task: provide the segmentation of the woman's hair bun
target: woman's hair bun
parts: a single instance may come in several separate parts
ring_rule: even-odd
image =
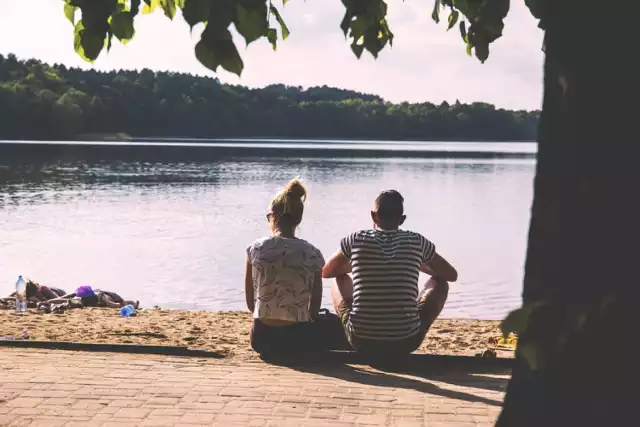
[[[307,192],[305,187],[299,178],[294,178],[288,183],[284,189],[284,193],[286,194],[287,198],[297,199],[303,201],[306,199]]]

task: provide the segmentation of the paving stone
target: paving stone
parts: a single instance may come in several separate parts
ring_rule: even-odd
[[[0,425],[17,426],[97,426],[108,427],[147,426],[186,426],[313,427],[318,426],[487,427],[493,424],[499,414],[503,391],[494,391],[496,384],[507,385],[508,373],[484,377],[457,373],[438,372],[437,376],[401,376],[361,367],[359,372],[375,373],[375,384],[349,369],[329,365],[324,373],[310,373],[258,362],[244,362],[232,359],[220,361],[146,355],[73,352],[73,357],[66,351],[1,348],[0,353],[0,371],[11,367],[11,378],[0,378]]]
[[[43,398],[27,397],[18,397],[7,401],[6,405],[9,407],[20,408],[34,408],[45,400]]]

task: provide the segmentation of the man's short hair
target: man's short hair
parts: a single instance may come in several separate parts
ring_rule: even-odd
[[[397,190],[387,190],[380,193],[376,199],[374,208],[380,219],[387,220],[396,220],[401,218],[404,213],[404,198]]]

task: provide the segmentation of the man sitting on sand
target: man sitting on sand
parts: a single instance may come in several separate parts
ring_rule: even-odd
[[[339,251],[330,258],[323,269],[323,278],[337,278],[331,289],[333,304],[342,321],[349,343],[358,351],[373,354],[403,353],[407,354],[416,350],[424,339],[428,330],[442,310],[448,295],[449,283],[457,280],[457,272],[447,261],[436,252],[434,244],[418,233],[399,229],[406,219],[403,206],[404,200],[400,193],[394,190],[381,192],[375,202],[371,213],[374,229],[358,231],[342,239]],[[418,287],[420,270],[431,276],[419,294]]]

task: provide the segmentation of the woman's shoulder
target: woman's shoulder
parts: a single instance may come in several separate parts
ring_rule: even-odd
[[[283,243],[275,236],[266,236],[257,239],[250,244],[247,248],[247,253],[269,251],[274,249]]]
[[[322,252],[315,246],[311,243],[303,239],[298,239],[299,245],[302,247],[300,248],[311,254],[323,258]]]
[[[266,243],[270,241],[275,240],[274,237],[275,236],[263,236],[265,237],[261,237],[253,241],[250,245],[252,247],[258,247],[262,246]]]

